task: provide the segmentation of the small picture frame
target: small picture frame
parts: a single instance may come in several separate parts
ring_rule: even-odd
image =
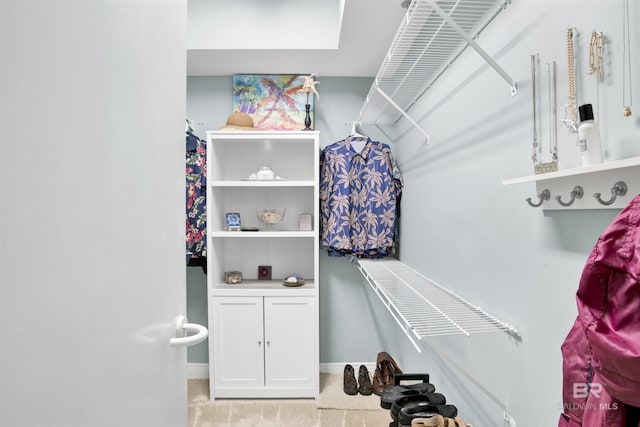
[[[258,280],[271,280],[272,278],[272,267],[270,266],[258,266]]]
[[[238,213],[227,213],[225,214],[226,222],[226,226],[228,231],[240,231],[241,227],[241,221],[240,214]]]

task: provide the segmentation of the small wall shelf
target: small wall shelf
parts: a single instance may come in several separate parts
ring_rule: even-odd
[[[525,176],[501,181],[503,185],[510,185],[531,182],[535,182],[537,194],[532,194],[530,204],[534,207],[539,207],[544,210],[597,209],[622,209],[640,190],[640,157],[611,161],[589,166],[573,168],[542,174]],[[583,194],[578,197],[572,197],[578,188]]]
[[[360,259],[355,263],[368,282],[417,349],[421,351],[415,340],[420,340],[425,337],[448,335],[469,335],[473,334],[504,331],[517,336],[517,330],[508,324],[497,319],[480,308],[421,274],[397,259],[370,260]]]

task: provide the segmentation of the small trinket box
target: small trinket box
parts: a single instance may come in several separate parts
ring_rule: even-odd
[[[242,283],[242,273],[239,271],[227,271],[229,272],[225,272],[225,276],[224,281],[227,284],[235,284]]]
[[[299,217],[299,230],[302,231],[312,231],[313,227],[313,218],[311,214],[300,214]]]
[[[271,266],[258,266],[258,280],[271,280],[272,276],[272,270]]]
[[[227,213],[225,214],[226,224],[228,231],[240,231],[241,227],[241,223],[240,214],[238,213]]]

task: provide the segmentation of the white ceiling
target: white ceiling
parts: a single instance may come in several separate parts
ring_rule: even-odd
[[[224,76],[246,73],[275,74],[305,74],[314,72],[322,76],[375,76],[407,10],[401,7],[401,0],[189,0],[187,72],[190,76]]]

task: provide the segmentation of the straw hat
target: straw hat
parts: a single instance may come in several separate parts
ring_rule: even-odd
[[[254,122],[252,117],[245,113],[239,112],[233,112],[228,118],[225,126],[219,130],[256,130],[254,126]]]

